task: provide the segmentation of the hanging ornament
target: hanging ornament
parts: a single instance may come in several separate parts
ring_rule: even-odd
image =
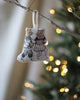
[[[46,45],[45,44],[47,41],[45,35],[45,30],[41,28],[38,28],[38,12],[36,9],[34,12],[33,10],[32,16],[33,24],[33,28],[26,28],[26,32],[24,42],[23,48],[21,53],[18,55],[17,60],[21,62],[25,62],[25,63],[29,61],[35,61],[44,60],[49,61],[48,49]],[[36,18],[36,22],[35,20]]]

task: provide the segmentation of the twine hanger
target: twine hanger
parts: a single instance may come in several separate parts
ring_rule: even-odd
[[[39,11],[35,10],[32,12],[32,16],[33,28],[38,28],[38,12]]]

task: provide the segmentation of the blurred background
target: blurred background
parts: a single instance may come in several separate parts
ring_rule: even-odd
[[[0,0],[0,100],[18,100],[18,96],[21,95],[23,89],[22,88],[25,80],[30,79],[36,81],[36,82],[39,81],[39,74],[41,73],[42,69],[42,62],[30,62],[26,64],[18,62],[16,59],[18,54],[21,52],[23,45],[25,33],[25,28],[28,27],[32,27],[32,17],[30,12],[27,12],[23,9],[14,5],[9,3],[2,0]],[[50,15],[49,11],[53,6],[55,9],[56,5],[58,8],[60,5],[60,3],[56,0],[34,0],[33,5],[32,3],[31,9],[35,10],[36,9],[45,16],[50,17]],[[53,34],[52,29],[53,29],[51,25],[45,19],[41,18],[40,17],[39,22],[40,27],[45,28],[47,37],[50,43],[54,38],[52,35]],[[28,7],[31,4],[32,0],[19,0],[19,2],[23,5]],[[26,96],[28,94],[27,100],[32,100],[30,92],[26,93],[27,91],[25,92]]]

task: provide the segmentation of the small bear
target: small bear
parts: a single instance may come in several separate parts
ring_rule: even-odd
[[[28,56],[30,59],[33,55],[32,49],[33,45],[32,38],[31,37],[32,33],[31,29],[27,29],[26,31],[27,31],[25,35],[25,39],[24,43],[22,56],[23,58],[28,55]]]

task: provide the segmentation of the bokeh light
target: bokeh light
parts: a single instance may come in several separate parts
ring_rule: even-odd
[[[47,46],[48,45],[48,41],[44,44]]]
[[[58,72],[59,70],[59,68],[55,67],[57,68],[53,68],[53,72]]]
[[[57,34],[61,34],[62,30],[61,32],[61,29],[57,28],[56,31]]]
[[[64,92],[65,90],[66,89],[62,88],[61,87],[60,92]]]
[[[77,56],[77,61],[80,62],[80,56]]]
[[[50,9],[49,13],[50,11],[50,14],[54,15],[52,14],[55,14],[55,10],[54,9]]]
[[[65,92],[69,92],[69,88],[65,88]]]
[[[51,71],[52,70],[52,66],[47,66],[46,69],[47,71]]]
[[[79,41],[78,46],[80,49],[80,43]]]
[[[60,65],[61,63],[62,62],[58,59],[54,61],[56,62],[55,63],[56,65]]]
[[[54,60],[54,57],[53,56],[49,56],[49,60],[52,61]]]
[[[21,96],[21,98],[22,100],[26,100],[26,97],[25,96]]]
[[[72,8],[70,7],[67,8],[68,12],[72,13],[70,12],[72,12]]]
[[[76,99],[78,98],[78,95],[76,94],[74,94],[73,98]]]
[[[49,62],[45,60],[43,62],[44,64],[48,64]]]

